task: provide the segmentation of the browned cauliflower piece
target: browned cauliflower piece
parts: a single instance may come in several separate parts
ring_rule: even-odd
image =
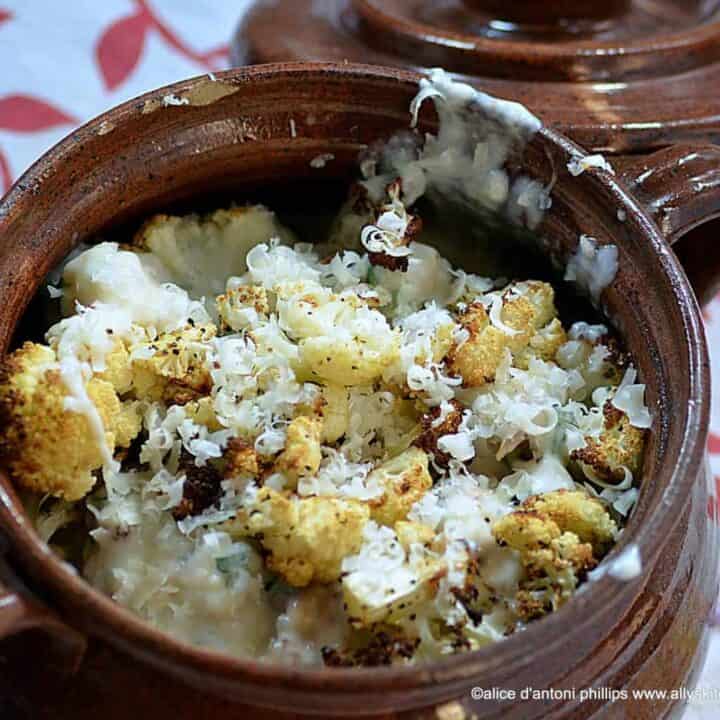
[[[224,528],[234,537],[256,537],[267,554],[266,561],[269,568],[283,577],[287,583],[295,587],[304,587],[312,582],[329,583],[340,579],[342,559],[357,552],[362,544],[363,530],[369,518],[369,508],[362,502],[329,497],[293,498],[264,486],[258,490],[253,500],[245,505],[235,518],[225,523]]]
[[[315,475],[319,468],[322,458],[321,448],[322,418],[301,416],[291,421],[287,428],[286,446],[277,459],[275,465],[275,470],[283,474],[289,482],[289,487],[296,488],[299,479]]]
[[[0,441],[0,456],[18,482],[30,490],[53,495],[69,501],[78,500],[88,493],[96,481],[92,473],[103,465],[103,454],[97,437],[86,414],[65,409],[65,400],[69,394],[58,369],[54,351],[49,347],[31,343],[26,343],[5,359],[0,374],[0,419],[2,426]],[[110,382],[93,377],[86,383],[86,390],[104,425],[106,443],[111,450],[118,446],[127,446],[140,430],[141,420],[136,405],[121,403]]]
[[[567,335],[559,319],[554,318],[545,326],[535,332],[531,337],[527,346],[514,354],[514,365],[522,369],[528,369],[531,357],[535,357],[546,362],[554,360],[558,350],[567,340]]]
[[[432,480],[428,468],[428,454],[416,447],[412,447],[399,455],[383,463],[372,471],[367,478],[368,485],[372,486],[377,482],[384,490],[381,495],[368,501],[372,519],[383,525],[392,526],[398,521],[405,519],[410,509],[432,486]]]
[[[142,428],[142,416],[141,403],[134,401],[120,402],[119,410],[115,414],[112,423],[112,430],[114,434],[115,442],[115,447],[127,448],[140,432]]]
[[[154,341],[138,344],[132,348],[133,360],[133,385],[136,396],[143,400],[163,401],[169,404],[183,404],[208,394],[212,385],[209,369],[206,362],[206,353],[217,330],[213,324],[200,326],[188,326],[179,330],[166,333]]]
[[[393,530],[370,521],[365,529],[363,545],[358,554],[347,558],[343,563],[342,589],[345,607],[349,622],[355,628],[371,628],[379,623],[396,625],[417,611],[436,595],[439,581],[447,572],[447,566],[439,556],[411,543],[408,550],[402,548],[398,537]]]
[[[146,221],[133,238],[134,247],[150,251],[154,260],[160,264],[167,278],[188,291],[192,297],[214,297],[224,292],[228,277],[241,275],[247,270],[246,257],[249,251],[259,243],[267,242],[269,238],[277,237],[283,244],[292,245],[295,239],[292,233],[279,223],[273,212],[262,206],[253,206],[219,209],[207,215],[190,214],[182,216],[155,215]]]
[[[266,289],[262,286],[244,285],[230,290],[216,298],[216,304],[221,323],[221,328],[224,332],[228,327],[236,332],[252,327],[259,318],[266,318],[270,311],[270,307]]]
[[[227,478],[240,477],[259,477],[264,467],[264,463],[255,449],[254,444],[240,437],[236,437],[229,440],[227,445],[223,454],[224,466],[224,475]]]
[[[577,401],[587,401],[595,389],[602,386],[617,386],[621,381],[630,359],[621,349],[617,339],[606,335],[592,341],[584,337],[568,341],[562,344],[557,348],[554,359],[564,370],[578,370],[586,384],[571,395]]]
[[[625,476],[624,466],[637,478],[642,465],[644,447],[648,430],[632,427],[626,414],[617,408],[608,400],[603,407],[603,429],[599,437],[585,436],[586,447],[573,451],[571,457],[590,480],[594,477],[609,483],[621,483]]]
[[[453,344],[447,356],[447,366],[450,372],[462,377],[465,386],[478,387],[493,381],[497,369],[502,359],[508,336],[500,330],[490,325],[488,314],[483,305],[476,302],[460,315],[459,321],[463,328],[469,332],[470,336],[463,344]]]
[[[545,326],[558,316],[554,301],[555,299],[554,289],[551,284],[539,281],[530,280],[511,285],[515,292],[519,292],[521,296],[528,300],[532,306],[533,312],[531,323],[532,327],[536,330]]]
[[[541,356],[549,354],[552,347],[559,347],[558,337],[563,328],[558,322],[549,327],[557,314],[554,303],[554,290],[550,284],[534,281],[510,284],[503,292],[500,322],[512,330],[512,334],[492,324],[487,309],[479,302],[472,303],[458,318],[463,328],[469,332],[470,337],[464,341],[454,343],[447,355],[447,364],[451,372],[462,377],[466,387],[478,387],[493,381],[498,367],[507,349],[521,358],[521,363],[527,364],[531,352]],[[533,341],[537,350],[529,351],[528,347]]]
[[[420,417],[422,432],[414,443],[418,447],[433,457],[433,464],[442,467],[447,467],[451,456],[438,448],[438,440],[445,435],[457,433],[462,421],[464,408],[461,403],[454,399],[449,401],[451,408],[440,422],[442,410],[441,406],[434,407]]]
[[[618,531],[617,525],[609,514],[602,501],[582,491],[559,490],[540,495],[532,496],[524,501],[523,508],[551,519],[561,530],[573,532],[584,543],[590,543],[595,553],[603,556],[613,543]]]
[[[586,572],[594,567],[611,546],[618,529],[601,502],[581,491],[561,490],[526,499],[519,509],[497,520],[492,527],[493,535],[499,543],[518,551],[524,570],[524,576],[516,597],[516,610],[523,620],[533,619],[556,609],[570,597]]]
[[[194,457],[183,448],[179,460],[179,470],[185,474],[185,479],[183,485],[183,495],[180,502],[172,511],[173,516],[177,521],[186,517],[199,514],[219,502],[222,495],[222,476],[214,463],[208,462],[202,466],[197,466]]]
[[[280,283],[274,287],[277,297],[277,310],[281,325],[290,338],[298,343],[298,358],[293,367],[300,378],[314,382],[344,386],[369,384],[380,379],[384,371],[397,360],[399,351],[399,331],[392,328],[381,313],[373,309],[355,293],[349,291],[338,294],[314,282],[301,281],[290,283]]]
[[[521,619],[527,621],[538,618],[557,609],[572,596],[582,576],[597,565],[597,560],[593,557],[591,546],[587,543],[580,543],[578,537],[573,532],[565,532],[552,542],[551,546],[535,552],[525,566],[525,570],[527,578],[521,585],[516,596],[516,610]]]

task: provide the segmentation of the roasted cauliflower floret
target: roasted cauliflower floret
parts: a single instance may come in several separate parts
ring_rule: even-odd
[[[523,503],[523,508],[551,519],[561,530],[572,532],[584,543],[590,543],[597,554],[603,555],[613,543],[618,531],[616,522],[612,519],[601,501],[581,491],[558,490],[540,495],[532,496]]]
[[[359,501],[326,497],[292,498],[264,486],[241,509],[233,520],[227,522],[224,527],[233,537],[256,537],[267,554],[266,562],[269,568],[283,577],[287,583],[295,587],[304,587],[312,582],[329,583],[340,579],[342,559],[359,551],[362,541],[363,529],[369,518],[369,508]]]
[[[558,350],[567,340],[567,335],[559,319],[555,318],[544,327],[534,333],[531,337],[527,346],[514,354],[514,365],[522,369],[528,369],[531,357],[535,357],[547,362],[553,361]]]
[[[502,304],[496,324],[491,323],[492,308],[488,311],[481,302],[472,303],[458,318],[461,325],[469,333],[469,337],[453,344],[447,356],[448,367],[452,373],[460,375],[466,387],[478,387],[493,381],[506,348],[521,357],[521,363],[527,364],[529,352],[534,352],[543,357],[559,346],[558,337],[563,328],[558,322],[546,328],[555,318],[557,313],[554,304],[554,290],[549,284],[533,281],[510,284],[499,297]],[[529,351],[528,346],[534,342],[537,350]]]
[[[65,405],[69,392],[61,377],[54,351],[48,347],[31,343],[26,343],[5,360],[0,379],[0,416],[2,423],[0,454],[18,482],[33,491],[50,494],[71,501],[81,499],[94,485],[95,479],[92,473],[103,465],[103,453],[96,433],[87,414],[68,409]],[[117,446],[127,446],[141,428],[140,415],[135,404],[121,404],[110,382],[92,377],[86,384],[87,395],[97,410],[105,430],[105,441],[111,451]]]
[[[584,336],[576,337],[572,327],[569,334],[571,338],[559,346],[555,354],[554,359],[560,367],[566,370],[577,370],[581,375],[585,384],[573,394],[573,399],[580,401],[587,401],[596,388],[606,386],[617,386],[621,381],[628,363],[627,357],[620,349],[616,340],[607,336],[603,336],[597,339],[591,340]]]
[[[316,381],[350,385],[360,385],[370,383],[380,378],[385,368],[390,365],[397,350],[396,338],[391,338],[389,345],[382,347],[367,340],[355,338],[344,344],[339,345],[337,341],[328,337],[316,337],[300,341],[300,359],[298,367],[300,374]]]
[[[352,292],[334,293],[316,283],[308,281],[277,286],[277,307],[280,325],[287,334],[298,343],[299,356],[295,369],[302,378],[316,382],[348,386],[371,383],[380,378],[385,370],[396,358],[399,351],[399,334],[391,329],[385,317],[376,310],[369,308],[365,302]]]
[[[428,470],[428,455],[418,447],[412,447],[399,455],[383,463],[369,474],[367,482],[370,487],[377,484],[383,488],[383,494],[368,501],[372,519],[380,524],[392,526],[398,521],[405,519],[410,509],[432,486],[432,479]]]
[[[370,627],[378,623],[396,624],[406,618],[425,604],[436,594],[439,580],[447,571],[442,561],[422,548],[413,546],[409,553],[404,550],[395,534],[390,528],[378,526],[371,521],[366,528],[363,545],[359,553],[348,557],[342,564],[343,574],[342,581],[343,597],[349,622],[353,627]]]
[[[322,388],[323,404],[319,411],[323,419],[321,441],[331,445],[345,435],[349,427],[350,415],[349,394],[346,388],[338,385],[328,384]]]
[[[179,330],[163,334],[155,341],[138,344],[132,348],[133,366],[133,385],[136,396],[144,400],[163,401],[169,404],[184,404],[209,393],[212,383],[206,357],[212,339],[215,335],[216,329],[213,324],[201,326],[189,326]]]
[[[571,458],[590,479],[594,477],[609,483],[618,483],[623,481],[626,467],[636,478],[641,468],[647,431],[632,426],[626,414],[617,408],[608,399],[603,407],[603,429],[599,437],[585,436],[586,447],[573,451]]]
[[[533,552],[527,559],[525,566],[526,578],[521,584],[516,596],[516,611],[522,620],[527,621],[538,618],[557,609],[571,597],[583,575],[596,566],[597,561],[593,556],[590,544],[581,542],[573,532],[564,532],[546,548]]]
[[[530,280],[513,284],[510,286],[514,292],[518,293],[523,297],[529,301],[532,306],[533,312],[531,323],[532,328],[536,330],[545,326],[553,320],[557,316],[557,312],[554,302],[554,288],[548,283]]]
[[[216,305],[222,329],[230,328],[235,331],[240,331],[255,326],[260,319],[266,319],[270,311],[270,307],[267,292],[264,287],[257,285],[244,285],[227,290],[225,294],[216,297]]]
[[[224,292],[227,277],[242,275],[246,270],[246,255],[251,248],[272,238],[279,238],[282,243],[291,244],[294,239],[292,233],[279,223],[271,211],[259,205],[218,210],[208,215],[202,216],[193,214],[181,216],[156,215],[149,219],[136,234],[132,244],[143,250],[149,250],[162,264],[172,281],[189,291],[191,296],[212,298]]]
[[[447,356],[447,366],[450,372],[460,376],[467,387],[479,387],[494,380],[495,373],[502,359],[508,336],[500,330],[490,325],[487,311],[481,303],[475,303],[459,316],[459,321],[463,328],[468,331],[469,337],[463,342],[452,346]]]
[[[518,615],[525,620],[536,618],[559,607],[570,597],[585,573],[594,567],[611,545],[617,532],[617,527],[600,501],[581,492],[561,490],[526,499],[519,509],[497,520],[492,527],[492,533],[498,542],[518,552],[524,569],[524,575],[516,599]]]
[[[287,433],[285,449],[280,453],[275,464],[275,471],[283,473],[288,480],[290,487],[295,488],[299,479],[315,475],[319,468],[322,458],[320,441],[322,433],[322,419],[317,417],[311,417],[300,416],[291,421],[287,428]]]
[[[528,549],[535,549],[546,545],[565,531],[573,532],[585,543],[590,543],[596,553],[602,556],[613,542],[618,531],[617,525],[610,516],[602,501],[582,491],[558,490],[527,498],[518,510],[498,520],[493,527],[494,535],[500,533],[507,544],[521,550],[519,543],[524,542]],[[518,532],[518,536],[507,536],[508,532]],[[513,519],[518,513],[521,517]]]

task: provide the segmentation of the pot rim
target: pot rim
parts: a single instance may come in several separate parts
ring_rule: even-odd
[[[467,679],[508,664],[528,662],[528,648],[543,648],[542,653],[567,640],[568,628],[580,633],[592,620],[594,610],[627,595],[632,584],[604,576],[593,582],[593,593],[579,593],[562,608],[502,642],[423,665],[375,668],[348,668],[298,669],[207,650],[173,639],[95,589],[68,564],[55,556],[37,535],[0,482],[0,528],[20,552],[21,566],[50,589],[54,597],[62,597],[61,606],[83,614],[83,626],[125,649],[152,661],[160,656],[169,668],[185,668],[227,679],[303,691],[320,690],[355,696],[372,689],[408,689]],[[645,573],[679,519],[703,463],[709,417],[709,370],[708,353],[698,304],[682,267],[659,230],[641,206],[611,175],[590,170],[574,180],[596,183],[614,198],[615,204],[627,211],[627,226],[650,242],[660,270],[670,282],[685,332],[682,344],[688,354],[690,396],[688,413],[679,454],[661,501],[665,512],[653,514],[642,527],[630,526],[608,557],[617,556],[631,541],[639,545]],[[208,78],[202,75],[158,88],[107,111],[68,135],[39,159],[19,178],[0,204],[0,235],[8,218],[32,205],[32,189],[50,166],[72,161],[74,147],[109,124],[118,127],[147,102],[161,102],[164,96],[185,91]],[[390,82],[414,91],[422,74],[378,66],[347,63],[296,62],[252,66],[215,73],[218,81],[233,84],[255,83],[290,76],[296,81],[334,76]],[[544,127],[540,132],[544,140],[560,148],[568,159],[586,152],[555,131]]]
[[[637,57],[648,57],[668,51],[690,50],[713,41],[720,32],[720,20],[699,23],[695,26],[678,30],[667,30],[651,35],[631,38],[629,42],[616,39],[600,40],[575,39],[565,44],[514,40],[510,42],[470,35],[444,28],[440,31],[420,21],[392,16],[374,3],[360,0],[359,4],[370,13],[376,14],[389,21],[388,26],[394,25],[394,29],[405,36],[418,37],[436,37],[447,42],[449,46],[466,52],[488,53],[498,58],[509,60],[522,56],[539,59],[572,59],[595,56],[601,52],[613,58]]]

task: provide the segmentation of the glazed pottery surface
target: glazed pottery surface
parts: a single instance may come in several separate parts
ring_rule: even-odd
[[[674,702],[608,703],[604,698],[525,702],[473,700],[471,688],[554,689],[601,687],[620,689],[691,687],[704,656],[708,615],[718,591],[717,520],[708,510],[709,479],[705,455],[709,407],[709,371],[699,307],[689,281],[669,245],[687,230],[720,213],[718,149],[681,146],[654,156],[618,160],[616,176],[596,168],[572,178],[565,165],[581,151],[557,132],[543,128],[527,146],[522,170],[546,184],[553,182],[552,205],[537,232],[543,251],[561,265],[575,249],[582,233],[619,247],[619,272],[602,297],[603,308],[633,354],[647,389],[655,420],[645,462],[641,499],[614,555],[636,542],[644,559],[641,577],[626,583],[605,575],[556,613],[492,647],[420,667],[304,670],[259,664],[184,645],[155,630],[88,586],[75,571],[50,553],[31,528],[8,478],[0,474],[0,529],[9,566],[0,566],[0,633],[22,643],[42,638],[42,658],[65,673],[54,680],[49,670],[34,675],[63,688],[40,694],[46,707],[32,717],[58,717],[63,707],[78,717],[158,716],[299,718],[307,715],[446,718],[664,718],[680,711]],[[0,350],[8,351],[23,313],[46,275],[79,241],[126,232],[150,212],[221,205],[230,200],[295,196],[306,209],[326,203],[324,192],[341,194],[356,174],[358,152],[374,141],[409,127],[408,107],[420,77],[407,71],[343,64],[288,64],[245,68],[177,83],[120,106],[82,127],[44,156],[23,176],[0,204]],[[689,268],[699,293],[715,284],[720,266],[706,262]],[[420,113],[420,130],[432,130],[438,121],[428,103]],[[323,152],[335,156],[323,168],[312,167],[310,161]],[[704,188],[689,197],[686,183],[704,177]],[[16,682],[17,693],[30,679],[6,674],[4,682]],[[167,106],[162,99],[171,94],[188,102]],[[35,595],[13,579],[18,575]]]
[[[260,0],[243,20],[233,42],[233,63],[325,60],[367,62],[416,69],[442,67],[492,95],[521,101],[552,126],[587,148],[612,153],[645,151],[680,141],[720,142],[720,5],[699,0],[607,0],[603,2],[580,0],[515,0],[451,0],[442,3],[429,0]]]

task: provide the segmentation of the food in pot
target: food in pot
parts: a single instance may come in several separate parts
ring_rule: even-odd
[[[424,662],[498,641],[564,605],[613,546],[635,500],[650,416],[631,361],[606,326],[581,322],[566,326],[556,312],[554,286],[545,282],[484,277],[453,266],[423,239],[422,224],[401,171],[389,179],[380,174],[356,188],[326,242],[302,243],[263,206],[237,207],[203,216],[154,216],[127,245],[105,242],[90,247],[64,265],[61,305],[66,316],[47,331],[46,344],[26,343],[5,359],[0,386],[2,460],[25,493],[38,533],[94,586],[172,637],[241,656],[300,665],[363,666]]]

